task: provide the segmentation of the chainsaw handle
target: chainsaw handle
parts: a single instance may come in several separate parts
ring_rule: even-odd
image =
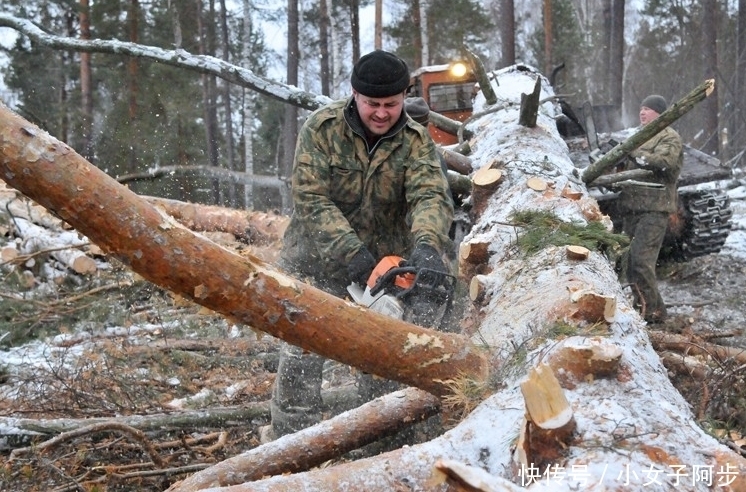
[[[408,267],[399,267],[391,268],[377,279],[375,284],[370,291],[371,295],[375,296],[386,287],[393,284],[397,276],[408,274],[417,274],[417,269],[414,267]]]

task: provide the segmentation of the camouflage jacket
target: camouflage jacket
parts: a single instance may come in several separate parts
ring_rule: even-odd
[[[663,185],[664,189],[641,186],[625,186],[620,195],[620,205],[627,210],[636,212],[651,211],[671,213],[677,211],[677,183],[683,164],[683,147],[681,139],[678,133],[670,127],[666,128],[646,142],[631,154],[637,160],[637,165],[627,165],[626,169],[643,169],[653,171],[652,177],[639,180]]]
[[[407,256],[415,244],[426,243],[442,253],[450,244],[448,234],[453,218],[453,206],[448,186],[435,146],[426,129],[403,114],[397,124],[370,149],[367,144],[353,98],[332,103],[312,113],[301,128],[296,149],[292,179],[293,213],[285,235],[281,258],[285,267],[297,273],[346,285],[347,264],[364,245],[378,259],[388,255]]]

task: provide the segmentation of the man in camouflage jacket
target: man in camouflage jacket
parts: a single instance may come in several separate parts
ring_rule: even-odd
[[[291,273],[337,296],[344,296],[350,281],[364,285],[378,261],[384,256],[395,255],[407,258],[409,265],[447,271],[443,256],[450,244],[448,234],[453,218],[453,206],[448,185],[434,144],[425,128],[408,117],[403,108],[405,93],[410,81],[407,65],[393,54],[378,50],[362,57],[355,65],[351,79],[353,94],[350,99],[334,102],[312,113],[301,128],[296,149],[292,179],[293,213],[285,235],[280,265]],[[273,437],[300,430],[321,420],[322,403],[320,394],[321,374],[324,359],[314,354],[303,354],[300,348],[285,344],[281,352],[271,407]]]
[[[624,212],[623,231],[632,238],[627,258],[626,271],[627,281],[631,286],[636,306],[648,323],[659,323],[664,321],[667,314],[665,304],[659,293],[655,270],[658,257],[665,235],[670,214],[677,212],[677,183],[683,164],[683,148],[681,139],[678,133],[670,127],[666,127],[631,154],[637,164],[628,165],[628,169],[642,168],[653,172],[652,176],[638,180],[652,185],[637,184],[623,187],[620,196],[620,205]],[[667,104],[664,98],[658,95],[650,95],[641,102],[640,119],[642,125],[649,123],[666,110]]]

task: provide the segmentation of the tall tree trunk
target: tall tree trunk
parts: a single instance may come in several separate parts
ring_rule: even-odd
[[[591,98],[598,103],[605,103],[610,100],[610,69],[612,42],[612,33],[613,13],[612,4],[613,0],[601,0],[601,18],[602,22],[601,29],[601,42],[599,66],[595,68],[600,69],[599,78],[599,86],[596,90],[595,97]]]
[[[329,41],[330,35],[330,20],[327,0],[319,0],[319,10],[320,20],[319,24],[320,58],[320,67],[321,89],[323,95],[329,96],[331,93],[331,77]]]
[[[136,128],[138,117],[138,110],[139,88],[138,80],[139,74],[139,60],[135,57],[127,57],[127,80],[128,124],[132,130],[130,134],[134,136],[136,133]],[[129,7],[127,13],[127,21],[129,42],[138,43],[139,39],[139,0],[130,0]],[[133,138],[129,146],[128,161],[127,172],[135,172],[137,169],[138,148],[136,139]]]
[[[621,112],[623,100],[623,86],[624,64],[625,42],[624,38],[625,16],[625,0],[612,0],[611,10],[610,39],[609,54],[608,90],[609,102],[614,108],[615,125],[621,125]]]
[[[412,0],[411,10],[412,8],[412,22],[414,26],[412,31],[414,52],[414,63],[415,67],[419,67],[423,66],[423,56],[422,31],[423,31],[420,0]]]
[[[737,151],[746,148],[746,0],[738,0],[737,41],[737,54],[735,66],[736,81],[736,87],[734,97],[734,103],[735,107],[732,127],[733,131],[731,136],[730,143],[731,147]],[[736,162],[736,166],[742,166],[746,161],[746,156],[742,153],[740,159]]]
[[[516,60],[515,47],[515,11],[514,0],[501,0],[498,18],[502,51],[501,54],[501,64],[503,67],[515,64]]]
[[[254,91],[243,88],[243,133],[244,155],[244,170],[247,174],[254,175],[253,150],[253,127],[255,104],[255,95]],[[252,19],[253,5],[251,0],[243,0],[243,8],[244,12],[243,23],[244,32],[242,52],[243,54],[243,65],[247,67],[251,65],[251,49],[253,26]],[[244,206],[249,209],[253,209],[253,185],[249,183],[244,185]]]
[[[225,113],[226,157],[226,168],[231,171],[235,171],[234,136],[232,119],[231,84],[227,81],[223,81],[223,104]],[[227,12],[225,0],[220,0],[220,16],[222,40],[222,59],[228,62],[230,57],[230,47],[229,34],[227,22]],[[233,207],[238,207],[236,190],[236,186],[233,182],[226,185],[228,198],[228,206]]]
[[[717,79],[718,71],[717,40],[718,0],[704,0],[703,5],[702,36],[702,54],[705,68],[704,79]],[[720,142],[718,113],[719,109],[718,91],[716,83],[714,92],[703,104],[704,109],[703,128],[706,139],[700,149],[704,152],[711,155],[718,155]]]
[[[81,120],[82,154],[87,160],[92,161],[93,154],[92,143],[92,128],[93,112],[92,89],[91,62],[91,53],[80,53],[80,76],[81,98]],[[80,0],[79,9],[79,17],[80,39],[85,40],[91,40],[90,29],[90,15],[89,0]]]
[[[287,54],[287,84],[297,86],[298,82],[299,50],[299,13],[298,0],[288,0],[288,31]],[[286,105],[284,110],[283,143],[280,167],[282,177],[286,178],[289,184],[293,163],[294,153],[298,132],[298,111],[296,106]],[[289,188],[283,187],[281,191],[283,213],[288,214],[292,209],[291,197]]]
[[[375,17],[374,40],[374,49],[382,49],[382,22],[383,0],[375,0]],[[360,57],[359,48],[358,49],[357,54],[353,54],[353,59],[356,60]],[[352,53],[355,53],[354,49]]]
[[[429,4],[429,0],[420,0],[420,31],[422,50],[422,58],[424,66],[432,63],[429,53],[429,26],[428,13],[430,5]]]
[[[544,38],[544,73],[551,74],[553,69],[553,62],[552,58],[553,46],[553,19],[552,0],[543,0],[543,16]]]
[[[215,87],[215,77],[209,74],[201,75],[204,122],[207,155],[209,165],[219,167],[217,135],[217,125]],[[214,55],[214,27],[214,0],[209,0],[208,20],[205,17],[202,0],[196,0],[198,29],[198,38],[199,54],[204,55]],[[221,204],[220,188],[219,181],[213,179],[212,183],[213,195],[213,203]]]
[[[352,52],[352,63],[356,62],[361,57],[360,36],[360,21],[359,16],[360,0],[349,0],[350,28],[351,32]],[[375,15],[379,15],[382,10],[377,10]],[[381,39],[376,39],[379,44],[381,44]],[[376,8],[378,9],[380,5],[376,4]],[[382,0],[375,0],[378,2],[382,2]],[[381,45],[375,48],[380,49]],[[380,38],[380,33],[378,35]]]

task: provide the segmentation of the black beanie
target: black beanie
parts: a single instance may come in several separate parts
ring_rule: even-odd
[[[646,107],[660,114],[666,111],[667,107],[667,102],[662,96],[658,95],[650,95],[641,102],[641,107]]]
[[[394,54],[380,50],[376,50],[361,57],[353,68],[351,79],[352,88],[362,95],[376,98],[389,97],[404,92],[410,84],[410,75],[406,63]]]

